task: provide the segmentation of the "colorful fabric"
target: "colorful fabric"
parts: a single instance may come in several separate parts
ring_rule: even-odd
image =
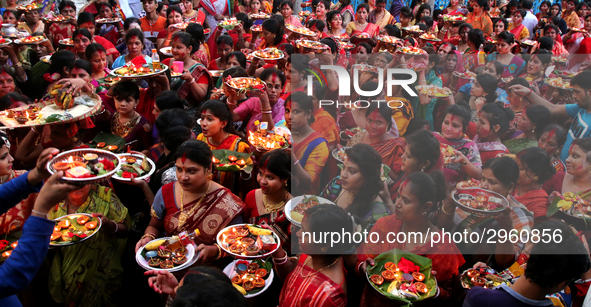
[[[427,105],[420,104],[418,96],[413,98],[413,106],[416,111],[416,116],[425,119],[429,122],[431,130],[434,130],[434,121],[433,112],[437,99],[433,98]],[[443,83],[441,79],[435,72],[435,70],[431,69],[426,74],[426,84],[435,86],[442,87]]]
[[[0,216],[0,234],[7,234],[13,231],[18,231],[22,230],[25,221],[30,215],[34,205],[37,195],[37,193],[33,193],[28,196],[23,200]],[[7,182],[27,173],[27,171],[21,170],[15,171],[13,170],[8,179]]]
[[[482,30],[485,37],[491,35],[493,31],[493,24],[491,19],[488,13],[484,13],[479,17],[478,18],[474,12],[470,12],[467,16],[466,24],[467,23],[473,25],[473,29],[478,29]]]
[[[513,138],[515,139],[511,139],[504,142],[503,143],[507,148],[511,154],[517,154],[523,150],[529,148],[538,146],[538,142],[535,140],[530,139],[526,138]]]
[[[363,29],[357,29],[355,22],[351,22],[347,25],[346,29],[346,33],[351,36],[354,35],[358,35],[362,33],[366,33],[370,35],[370,37],[373,37],[379,35],[380,28],[376,25],[371,23],[367,23],[366,27]]]
[[[332,116],[322,108],[320,108],[314,111],[313,116],[315,121],[309,126],[317,132],[323,135],[323,136],[327,141],[329,146],[336,146],[340,142],[339,133],[336,123]]]
[[[68,23],[52,23],[49,27],[49,35],[53,37],[53,44],[54,46],[58,46],[60,40],[72,37],[73,34],[76,29],[76,26]]]
[[[247,129],[249,131],[256,131],[256,128],[254,124],[255,121],[262,121],[262,112],[261,105],[260,101],[258,97],[251,97],[245,101],[240,104],[234,111],[239,117],[241,121],[248,120]],[[284,119],[285,112],[284,107],[285,100],[279,99],[271,108],[271,114],[274,123],[278,122]]]
[[[526,63],[523,59],[519,57],[514,55],[509,65],[503,65],[504,67],[504,72],[503,70],[502,78],[506,78],[521,74],[521,71],[525,69]],[[491,53],[493,54],[489,54],[487,58],[487,62],[491,62],[497,60],[498,53]]]
[[[451,281],[452,277],[458,275],[458,270],[465,262],[460,252],[453,241],[447,241],[437,244],[426,244],[418,246],[408,252],[418,255],[426,257],[432,260],[432,270],[438,273],[436,277],[439,289],[439,298],[445,298],[450,297],[452,288]],[[368,258],[374,258],[380,254],[394,249],[405,250],[405,244],[400,242],[375,244],[367,242],[361,245],[358,250],[358,262],[364,261]],[[397,233],[401,232],[403,222],[397,219],[395,215],[389,215],[378,220],[371,230],[370,234],[376,232],[380,238],[385,238],[390,233]],[[390,306],[393,302],[370,287],[366,286],[364,289],[360,306]]]
[[[566,166],[564,162],[554,157],[552,157],[552,165],[558,173],[559,172],[561,171],[564,172],[566,171]]]
[[[437,132],[433,132],[433,135],[438,139],[441,144],[449,145],[456,150],[461,152],[474,166],[480,168],[482,167],[482,163],[476,143],[466,138],[462,138],[458,140],[449,140],[445,138]],[[444,170],[444,175],[449,191],[453,190],[458,182],[462,181],[467,179],[467,175],[461,163],[450,163],[445,165]]]
[[[480,142],[480,138],[477,134],[474,138],[474,142],[476,143],[481,157],[481,161],[483,164],[490,159],[506,154],[510,153],[506,146],[499,142]]]
[[[548,195],[543,189],[535,189],[537,190],[532,190],[520,196],[519,196],[515,190],[514,196],[515,200],[524,205],[529,211],[533,213],[534,218],[542,217],[546,217],[547,210],[550,204],[549,202]]]
[[[568,27],[568,28],[572,29],[573,28],[580,28],[581,26],[580,24],[580,20],[577,14],[573,11],[569,13],[566,13],[566,9],[563,9],[562,14],[562,19],[564,19],[565,20]]]
[[[314,195],[318,192],[320,182],[320,174],[325,165],[329,155],[328,145],[325,141],[316,146],[309,155],[305,164],[300,163],[302,166],[311,177],[312,184],[309,191],[304,192]],[[306,138],[299,143],[293,143],[293,150],[296,157],[299,160],[303,159],[308,146],[317,139],[323,139],[322,135],[317,132],[313,132]]]
[[[17,29],[25,31],[29,33],[29,35],[31,35],[36,32],[44,32],[45,26],[44,22],[40,20],[39,20],[36,25],[32,29],[28,26],[26,22],[24,22],[18,23],[17,28]]]
[[[187,99],[191,105],[195,105],[199,99],[191,95],[193,95],[190,89],[190,85],[180,78],[176,78],[171,82],[170,86],[171,90],[176,91],[181,99]],[[212,76],[208,72],[206,67],[200,63],[197,63],[187,69],[195,80],[195,82],[202,83],[203,80],[207,81],[209,91],[214,87]],[[170,58],[162,62],[166,65],[170,64]]]
[[[209,48],[206,43],[202,43],[197,51],[191,55],[191,58],[206,67],[208,67],[211,60],[210,54],[209,52]]]
[[[285,216],[284,210],[280,210],[276,212],[265,214],[259,214],[256,199],[256,190],[251,190],[247,195],[245,199],[245,207],[243,213],[244,219],[252,224],[260,225],[264,222],[272,228],[279,237],[281,242],[281,247],[286,251],[288,255],[291,254],[291,223]]]
[[[527,28],[522,24],[520,25],[512,28],[509,32],[513,34],[516,40],[520,41],[524,39],[529,38],[530,34]]]
[[[101,306],[112,305],[111,295],[122,286],[123,269],[120,261],[127,239],[114,237],[104,231],[99,231],[94,236],[83,243],[56,249],[50,272],[49,291],[56,302],[68,305]],[[132,225],[127,209],[117,197],[111,188],[98,185],[92,185],[86,203],[79,207],[76,213],[100,213],[109,219],[118,223],[124,223],[128,228]],[[68,214],[68,207],[66,202],[62,202],[49,212],[49,218],[54,219]]]
[[[117,58],[119,56],[119,52],[112,42],[111,42],[104,38],[100,36],[94,36],[92,41],[101,45],[105,48],[107,56],[112,55],[113,59]]]
[[[395,23],[395,19],[394,18],[388,11],[384,11],[383,15],[378,21],[376,18],[376,14],[375,10],[372,10],[369,14],[368,18],[368,22],[374,24],[379,27],[380,30],[383,30],[386,25]]]
[[[201,234],[194,240],[197,245],[201,244],[210,245],[216,242],[216,236],[219,231],[228,226],[233,219],[242,212],[244,205],[242,201],[228,189],[224,187],[208,193],[206,195],[200,203],[198,199],[183,205],[183,212],[188,215],[186,221],[183,225],[179,225],[180,209],[175,199],[176,181],[162,186],[155,197],[152,209],[152,217],[164,222],[164,229],[168,235],[178,235],[181,231],[186,231],[190,232],[199,229]]]

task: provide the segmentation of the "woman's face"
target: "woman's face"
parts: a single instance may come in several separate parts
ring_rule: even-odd
[[[343,189],[351,191],[351,190],[356,191],[360,190],[364,186],[365,182],[364,176],[361,172],[360,167],[355,163],[345,156],[343,163],[343,167],[341,171],[341,175],[342,187]]]
[[[541,4],[540,9],[541,12],[547,12],[549,8],[547,4],[543,3],[545,4]]]
[[[547,36],[551,37],[554,40],[556,40],[557,34],[556,30],[552,28],[550,28],[546,30],[544,34]]]
[[[168,24],[171,25],[181,23],[183,22],[183,19],[182,14],[178,13],[178,12],[173,10],[167,17]]]
[[[217,45],[218,54],[219,54],[221,58],[226,58],[228,54],[232,52],[232,46],[223,43]]]
[[[10,175],[12,171],[13,162],[14,160],[12,156],[10,155],[9,150],[6,145],[3,145],[0,149],[0,176],[3,176]]]
[[[420,171],[422,167],[420,161],[415,157],[411,154],[410,145],[406,145],[405,151],[401,158],[402,163],[401,170],[406,173],[408,174]]]
[[[270,75],[265,81],[266,85],[266,90],[270,104],[273,105],[277,102],[282,91],[282,85],[281,80],[278,76],[274,75]]]
[[[186,10],[186,12],[192,12],[193,10],[193,2],[191,2],[193,1],[183,0],[181,1],[184,6]]]
[[[327,9],[324,5],[324,3],[320,2],[317,6],[315,11],[317,16],[322,18],[326,13]]]
[[[239,61],[238,60],[236,56],[231,56],[227,61],[227,68],[229,68],[241,66]]]
[[[449,54],[446,58],[445,62],[446,68],[447,70],[451,72],[452,71],[456,68],[458,60],[457,61],[457,56],[454,54]]]
[[[3,22],[6,23],[10,24],[15,25],[17,24],[17,20],[15,15],[11,12],[9,11],[5,11],[3,15]]]
[[[291,130],[291,110],[292,106],[291,105],[291,101],[287,101],[284,108],[284,116],[286,123],[287,128]]]
[[[482,171],[482,178],[480,182],[480,187],[484,189],[492,191],[500,194],[501,195],[509,195],[511,188],[506,186],[500,181],[495,176],[493,171],[489,168],[484,168]]]
[[[447,56],[451,51],[452,50],[452,46],[449,44],[442,44],[438,51],[438,55],[440,56],[440,60],[445,60]],[[456,60],[457,62],[457,59]]]
[[[529,61],[528,62],[527,69],[527,73],[532,75],[536,75],[544,72],[545,66],[540,60],[537,55],[532,55]]]
[[[368,13],[366,9],[364,8],[362,8],[358,10],[356,15],[357,19],[357,21],[366,21],[367,19]]]
[[[483,112],[479,112],[478,118],[478,122],[476,124],[477,129],[477,133],[481,139],[488,139],[494,132],[491,128],[489,119],[484,115],[487,114]]]
[[[558,146],[558,141],[556,136],[554,130],[552,130],[548,132],[544,132],[541,136],[538,142],[538,147],[544,149],[549,156],[554,157],[562,150],[562,146]]]
[[[172,45],[171,52],[173,56],[173,58],[177,61],[183,61],[191,55],[191,53],[192,47],[188,47],[184,44],[181,42],[179,38],[177,38],[172,41]]]
[[[361,46],[360,45],[357,49],[356,57],[355,58],[359,61],[360,61],[364,62],[368,60],[368,52],[365,47]]]
[[[116,97],[114,98],[115,102],[115,106],[118,113],[123,114],[129,114],[134,111],[134,110],[137,105],[138,101],[134,98],[130,96],[128,98],[122,99]]]
[[[579,176],[584,175],[589,172],[590,164],[588,161],[587,153],[579,146],[575,144],[570,149],[568,158],[565,160],[566,168],[567,173],[574,176]]]
[[[260,187],[263,194],[285,193],[286,185],[287,181],[286,179],[282,179],[267,169],[261,168],[257,175],[257,181]]]
[[[576,12],[579,17],[583,17],[587,15],[589,11],[589,8],[587,6],[583,6],[578,10]]]
[[[263,38],[265,41],[267,45],[274,45],[275,35],[275,34],[263,28]]]
[[[72,68],[70,72],[70,78],[76,78],[81,79],[87,82],[89,82],[91,81],[91,77],[87,71],[81,68]]]
[[[285,20],[286,19],[291,17],[293,11],[289,5],[284,5],[281,9],[281,13]]]
[[[213,137],[219,133],[223,133],[223,128],[227,125],[227,121],[222,121],[217,117],[209,110],[205,110],[201,115],[201,125],[204,137]]]
[[[472,87],[470,92],[471,96],[480,97],[484,96],[486,94],[484,90],[480,84],[476,81],[474,81],[474,83]]]
[[[388,61],[385,56],[380,53],[377,57],[374,64],[379,68],[385,69],[387,67],[388,63]]]
[[[423,10],[420,16],[420,18],[430,16],[431,14],[430,10],[428,9],[424,9],[426,10]]]
[[[176,171],[177,179],[179,183],[184,191],[194,191],[198,189],[207,183],[207,174],[208,170],[201,165],[196,163],[189,159],[178,158],[175,163],[176,165]]]
[[[291,108],[289,114],[290,118],[289,123],[291,127],[290,129],[296,130],[300,130],[308,125],[308,121],[311,115],[306,113],[297,102],[291,101]],[[286,124],[288,121],[288,112],[286,107]]]
[[[427,212],[428,209],[425,205],[422,211],[421,209],[420,211],[421,205],[418,198],[411,192],[412,183],[406,181],[401,184],[398,197],[397,197],[394,205],[395,209],[396,219],[407,222],[421,220],[427,217],[422,215],[423,212]]]
[[[512,22],[513,20],[514,25],[520,25],[522,23],[523,19],[522,15],[518,12],[517,12],[512,15],[513,17]]]
[[[103,18],[112,18],[113,13],[112,9],[104,5],[103,5],[100,10],[100,17]]]
[[[494,31],[497,35],[504,31],[505,31],[505,27],[503,22],[499,20],[494,25]]]
[[[463,133],[463,124],[461,118],[452,114],[446,114],[446,115],[442,124],[442,136],[449,140],[453,140],[461,138]]]
[[[154,105],[152,113],[154,116],[154,118],[159,118],[157,117],[161,114],[161,110],[158,107],[156,103],[154,103]]]
[[[500,54],[507,54],[511,53],[511,44],[510,44],[505,41],[501,39],[500,38],[497,42],[497,52]]]
[[[341,29],[343,21],[342,20],[342,16],[339,14],[335,14],[331,20],[330,22],[331,24],[332,29]]]
[[[553,17],[558,15],[559,11],[559,7],[557,6],[552,6],[551,9],[551,16]]]
[[[366,127],[368,134],[370,137],[382,139],[388,130],[388,125],[389,121],[382,116],[377,110],[372,111],[366,118]]]
[[[133,36],[125,42],[128,48],[130,54],[132,58],[134,58],[139,55],[140,55],[143,48],[143,43],[140,39],[140,38],[136,36]]]
[[[532,183],[534,183],[533,179],[536,175],[527,169],[526,165],[522,163],[522,162],[519,158],[517,162],[517,163],[519,167],[519,178],[517,184],[520,187],[528,187],[532,185]]]
[[[525,132],[526,131],[531,131],[535,128],[535,124],[529,119],[526,113],[528,112],[522,112],[521,120],[520,121],[518,125],[518,129]]]
[[[250,6],[252,11],[255,12],[259,12],[260,10],[261,4],[259,0],[252,0]]]
[[[7,94],[15,91],[16,86],[13,77],[3,70],[2,70],[0,74],[0,98],[1,98]]]
[[[459,0],[451,0],[450,3],[451,6],[457,6],[459,4]]]
[[[473,7],[472,5],[473,11],[475,14],[479,14],[482,13],[482,7],[480,6],[476,3],[474,3]]]
[[[589,31],[590,29],[591,31],[591,17],[587,17],[589,18],[586,18],[584,22],[584,26],[585,30]]]
[[[469,29],[468,27],[462,27],[459,32],[459,35],[461,39],[464,44],[467,43],[468,39]]]
[[[76,11],[73,7],[67,6],[62,11],[61,9],[60,14],[66,17],[75,18],[76,16]]]
[[[97,51],[93,53],[91,59],[90,57],[90,62],[92,69],[94,73],[99,73],[104,71],[107,65],[107,60],[106,53],[102,51]]]
[[[494,63],[492,62],[490,62],[486,64],[482,72],[493,76],[498,79],[499,77],[500,79],[501,75],[497,75],[496,69]]]
[[[77,53],[82,54],[84,53],[87,47],[90,43],[92,43],[90,39],[83,35],[78,35],[73,39],[74,47],[77,52]]]

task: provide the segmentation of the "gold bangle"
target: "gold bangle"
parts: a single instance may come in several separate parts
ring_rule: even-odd
[[[155,235],[150,233],[146,234],[145,234],[140,238],[143,239],[147,237],[149,237],[153,239],[154,240],[156,239]]]
[[[284,256],[285,257],[278,258],[272,257],[273,261],[276,262],[280,262],[286,260],[288,256],[286,252]]]
[[[444,206],[446,205],[442,205],[441,211],[445,214],[451,216],[453,215],[453,213],[449,213],[444,210]]]
[[[216,243],[213,244],[217,247],[218,251],[218,255],[214,260],[214,261],[219,260],[222,256],[222,250],[220,246]]]

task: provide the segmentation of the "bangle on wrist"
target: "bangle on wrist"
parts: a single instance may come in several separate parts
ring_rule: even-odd
[[[155,235],[151,233],[146,233],[148,234],[144,234],[141,238],[142,239],[148,237],[152,238],[152,240],[155,240],[156,239]]]
[[[451,216],[453,216],[453,210],[452,213],[450,213],[446,212],[444,208],[445,206],[445,204],[443,204],[441,208],[441,211],[445,214]]]
[[[223,253],[220,246],[216,243],[213,244],[217,247],[218,251],[218,254],[216,258],[215,257],[214,262],[215,260],[219,260],[222,256],[222,252]]]
[[[195,82],[195,78],[191,78],[193,79],[186,84],[190,84],[189,85],[194,83]]]
[[[118,223],[116,221],[112,221],[115,225],[115,231],[112,232],[112,234],[114,234],[118,232],[118,227],[119,229]]]
[[[48,213],[44,213],[37,211],[33,209],[32,212],[34,214],[42,216],[45,218],[48,218]]]

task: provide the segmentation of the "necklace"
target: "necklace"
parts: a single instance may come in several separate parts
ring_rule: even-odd
[[[208,184],[207,188],[205,192],[198,201],[188,213],[184,213],[184,195],[185,191],[183,190],[180,197],[180,201],[181,205],[180,212],[181,212],[178,220],[179,222],[179,227],[181,227],[186,221],[188,217],[188,216],[192,215],[197,208],[198,208],[205,197],[206,196],[209,189],[210,188],[211,180],[208,180]]]
[[[300,271],[300,276],[305,279],[316,275],[322,271],[329,268],[338,262],[339,258],[336,258],[334,262],[328,265],[323,268],[305,276],[304,277],[303,271],[304,270]],[[312,258],[310,257],[308,258],[307,258],[303,265],[305,266],[307,262]]]
[[[289,193],[286,191],[285,195],[284,200],[276,204],[271,204],[267,201],[267,197],[264,193],[263,196],[262,201],[266,211],[266,213],[271,213],[279,211],[284,205],[285,204]]]

